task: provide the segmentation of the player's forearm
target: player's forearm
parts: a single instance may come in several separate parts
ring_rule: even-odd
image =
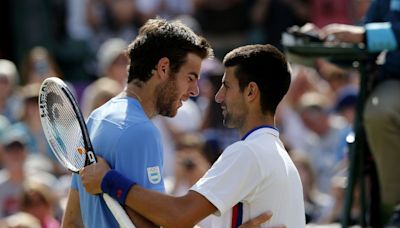
[[[125,203],[127,206],[138,212],[151,221],[160,226],[165,227],[193,227],[198,221],[189,214],[190,210],[185,205],[184,199],[181,197],[175,197],[163,194],[158,192],[145,189],[135,184],[130,190],[127,196]]]
[[[128,207],[126,207],[124,208],[132,222],[136,227],[140,227],[153,228],[159,227],[152,222],[147,219],[132,209]]]

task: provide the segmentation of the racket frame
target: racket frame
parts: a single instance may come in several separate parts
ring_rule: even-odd
[[[56,77],[50,77],[44,80],[40,88],[39,95],[39,110],[41,119],[46,117],[47,113],[47,109],[46,92],[47,84],[54,83],[58,85],[66,96],[72,105],[74,112],[79,124],[82,134],[84,144],[86,152],[85,155],[85,166],[92,164],[97,162],[87,128],[82,114],[80,110],[77,102],[75,98],[65,83],[60,79]],[[107,194],[103,193],[102,196],[103,199],[113,215],[121,227],[125,228],[135,228],[129,217],[126,212],[118,202]],[[67,167],[71,172],[78,173],[77,171],[74,171]],[[59,155],[53,151],[58,158]],[[59,161],[63,164],[64,166],[63,162]]]

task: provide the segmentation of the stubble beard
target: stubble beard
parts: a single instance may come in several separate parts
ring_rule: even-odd
[[[223,125],[228,128],[237,128],[237,129],[244,125],[245,113],[241,113],[241,114],[235,116],[227,111],[226,110],[226,114],[224,116],[223,121]]]
[[[170,117],[174,117],[177,113],[177,109],[174,105],[175,102],[179,99],[179,95],[178,95],[175,77],[172,76],[171,79],[169,79],[164,83],[160,85],[157,89],[157,94],[156,105],[158,110],[158,114],[162,116]]]

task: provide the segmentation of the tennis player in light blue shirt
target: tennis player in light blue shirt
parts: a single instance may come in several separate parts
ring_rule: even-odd
[[[163,179],[161,174],[163,161],[162,148],[161,140],[159,131],[146,115],[140,104],[136,99],[129,97],[116,97],[111,100],[93,112],[88,118],[87,125],[91,140],[96,154],[104,157],[113,168],[119,171],[128,177],[135,180],[141,185],[148,189],[164,192],[164,186]],[[98,228],[107,227],[118,227],[118,224],[114,217],[101,197],[92,195],[86,192],[81,183],[80,175],[73,175],[72,188],[78,189],[79,193],[82,217],[85,227],[94,227]]]
[[[202,60],[212,55],[212,50],[208,42],[203,38],[195,34],[191,29],[179,22],[171,22],[161,19],[150,19],[142,26],[137,37],[127,48],[127,55],[129,59],[127,85],[122,93],[97,109],[90,115],[87,123],[95,154],[103,156],[113,168],[127,177],[148,189],[164,192],[164,185],[162,177],[163,163],[162,145],[159,131],[149,119],[158,115],[169,117],[175,116],[183,101],[199,94],[198,82]],[[74,174],[62,223],[63,227],[108,227],[119,227],[110,211],[101,197],[89,195],[83,188],[81,178]],[[130,213],[135,223],[138,227],[151,225],[149,221],[137,213]],[[124,204],[128,187],[124,185],[122,189],[118,189],[109,196],[117,196],[119,202]],[[110,178],[119,183],[125,183],[119,179]]]

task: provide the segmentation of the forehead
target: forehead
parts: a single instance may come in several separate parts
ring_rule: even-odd
[[[225,82],[236,82],[237,80],[236,76],[235,75],[236,70],[236,66],[232,66],[234,67],[227,67],[226,66],[225,71],[222,81]]]
[[[198,76],[200,71],[202,60],[202,58],[197,55],[192,53],[188,53],[186,57],[186,60],[184,64],[180,67],[179,72],[179,73],[190,74],[195,74],[197,78]]]

